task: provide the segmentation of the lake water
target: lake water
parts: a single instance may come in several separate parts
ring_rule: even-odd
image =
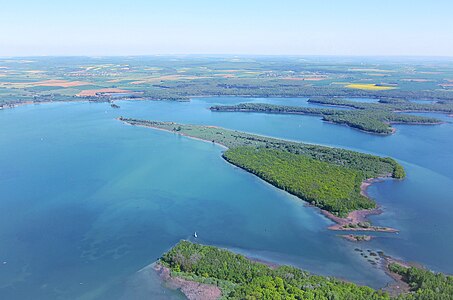
[[[155,274],[145,268],[181,239],[190,239],[195,230],[199,236],[198,242],[224,247],[259,258],[294,265],[320,274],[333,275],[376,287],[381,287],[391,280],[380,270],[373,267],[354,251],[355,247],[380,250],[403,259],[420,262],[435,270],[453,273],[453,226],[449,219],[453,204],[453,126],[449,123],[436,126],[397,126],[396,135],[385,137],[368,134],[345,127],[322,122],[319,117],[240,113],[211,112],[208,107],[214,104],[230,104],[248,101],[280,103],[283,99],[200,98],[188,103],[139,101],[119,101],[120,109],[113,109],[108,104],[71,103],[28,106],[0,111],[0,299],[147,299],[182,299],[181,293],[164,288]],[[356,244],[345,241],[326,228],[331,222],[296,198],[225,162],[221,157],[222,147],[156,130],[125,125],[114,119],[120,116],[198,124],[207,124],[288,139],[342,147],[397,158],[406,168],[409,176],[403,181],[387,180],[372,186],[368,191],[384,208],[385,214],[373,217],[374,223],[396,227],[401,230],[400,234],[382,234],[370,243]],[[288,105],[303,103],[307,100],[290,99]]]
[[[346,96],[345,100],[356,102],[363,103],[378,103],[379,101],[379,99],[375,98],[362,98],[358,97],[348,98]]]
[[[421,104],[434,104],[438,102],[439,101],[433,100],[424,100],[414,99],[410,99],[409,101],[414,103]]]
[[[337,106],[325,105],[316,103],[308,102],[309,98],[252,98],[230,97],[218,97],[216,98],[201,98],[194,101],[200,101],[214,105],[220,104],[227,105],[235,105],[246,102],[251,103],[264,103],[276,105],[281,105],[301,107],[316,108],[334,108],[340,110],[350,110],[354,108],[348,107]]]

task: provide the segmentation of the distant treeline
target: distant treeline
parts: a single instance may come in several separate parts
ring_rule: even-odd
[[[381,91],[365,90],[345,88],[342,86],[311,86],[303,81],[291,81],[280,79],[254,78],[208,78],[204,79],[197,79],[185,82],[169,81],[164,84],[154,85],[155,88],[145,91],[145,96],[152,98],[171,98],[201,96],[235,96],[262,97],[266,98],[271,97],[347,97],[370,98],[386,99],[387,98],[398,98],[408,100],[414,99],[429,100],[453,101],[453,93],[441,90],[412,91],[395,89]]]
[[[351,101],[335,97],[328,98],[326,97],[313,97],[308,100],[308,102],[328,105],[352,107],[352,108],[364,110],[382,110],[394,112],[430,112],[453,113],[453,102],[443,101],[437,101],[434,103],[417,103],[402,99],[396,98],[380,98],[378,103],[374,103]]]
[[[132,97],[138,99],[185,101],[197,96],[228,96],[261,97],[265,98],[276,97],[331,97],[376,98],[384,101],[388,99],[421,100],[434,100],[449,103],[453,102],[453,93],[445,90],[421,90],[414,91],[397,89],[376,91],[370,90],[353,89],[332,85],[325,86],[321,85],[312,86],[303,81],[292,81],[276,78],[201,78],[207,74],[199,73],[200,78],[189,80],[180,80],[164,81],[153,84],[137,84],[131,85],[126,81],[121,84],[102,83],[102,87],[115,87],[143,93],[141,96]],[[56,92],[49,91],[47,94],[43,92],[33,97],[23,97],[15,94],[10,97],[6,95],[0,96],[0,104],[15,103],[29,101],[39,102],[50,101],[78,101],[82,97],[66,96]],[[85,97],[90,100],[95,101],[109,100],[109,96]],[[123,98],[131,98],[129,95]]]
[[[384,134],[391,134],[393,130],[390,124],[400,123],[405,124],[437,124],[442,122],[438,119],[412,115],[396,113],[390,109],[384,109],[372,106],[364,108],[349,110],[341,110],[326,108],[316,108],[293,106],[276,105],[260,103],[244,103],[230,106],[224,105],[211,106],[210,110],[220,112],[255,112],[279,114],[299,114],[316,115],[321,116],[324,121],[342,124],[371,133]],[[352,101],[326,101],[317,100],[317,103],[333,105],[353,106]]]

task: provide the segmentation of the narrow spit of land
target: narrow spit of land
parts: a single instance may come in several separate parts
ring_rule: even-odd
[[[395,160],[343,149],[293,142],[210,126],[192,125],[187,125],[170,122],[164,122],[119,118],[123,122],[135,126],[140,126],[163,130],[190,137],[219,144],[227,148],[222,157],[229,162],[296,196],[312,205],[321,209],[322,213],[337,224],[329,228],[333,230],[396,232],[393,228],[372,226],[365,218],[371,214],[377,214],[381,212],[374,201],[366,196],[365,190],[373,178],[388,177],[399,179],[405,178],[404,169]]]
[[[396,130],[390,125],[395,124],[430,125],[442,124],[441,120],[421,116],[411,115],[397,113],[398,106],[392,105],[378,104],[380,105],[366,103],[360,105],[352,101],[335,101],[330,102],[310,99],[309,102],[327,105],[349,107],[353,109],[349,110],[340,110],[328,108],[320,108],[278,105],[259,103],[245,103],[234,105],[222,105],[212,106],[210,109],[215,112],[241,112],[258,113],[279,114],[310,115],[321,116],[324,121],[344,125],[369,133],[384,135],[394,134]],[[436,105],[424,105],[413,105],[414,109],[409,112],[416,111],[420,111],[425,106],[425,111],[437,111],[446,112],[453,110],[453,108],[448,107],[450,110],[436,110]]]
[[[360,300],[364,299],[385,300],[404,300],[453,299],[453,277],[442,274],[436,274],[424,269],[407,265],[392,259],[382,254],[375,254],[373,262],[381,264],[383,269],[396,280],[395,284],[383,290],[378,291],[366,286],[362,286],[331,277],[318,276],[290,266],[271,266],[258,262],[253,261],[241,255],[222,249],[211,246],[206,246],[185,241],[181,241],[161,257],[155,266],[164,281],[175,284],[173,286],[182,290],[189,299],[317,299]]]

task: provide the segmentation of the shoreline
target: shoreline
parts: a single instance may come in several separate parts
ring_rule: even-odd
[[[377,208],[368,210],[358,210],[350,212],[346,218],[343,218],[336,216],[329,212],[321,209],[321,213],[336,224],[329,226],[328,229],[338,231],[365,231],[382,232],[395,233],[400,231],[394,228],[386,227],[379,227],[371,225],[367,217],[373,215],[378,215],[383,213],[383,210],[378,206]],[[375,178],[370,178],[365,180],[361,183],[360,190],[360,194],[365,197],[370,198],[366,190],[374,183],[379,182],[387,178],[390,178],[391,174],[386,174],[388,175]],[[367,223],[370,225],[366,227],[358,226],[360,223]],[[351,225],[358,225],[355,227],[352,227]]]
[[[165,284],[167,288],[174,289],[178,289],[190,300],[195,300],[199,299],[208,300],[215,300],[221,298],[222,292],[218,286],[214,285],[205,284],[194,281],[190,281],[176,276],[171,276],[171,270],[163,265],[159,262],[156,262],[151,265],[160,278]]]
[[[179,277],[177,273],[173,275],[171,269],[158,260],[145,268],[151,268],[155,271],[166,287],[175,290],[179,290],[190,300],[213,300],[220,299],[222,295],[222,289],[216,284],[207,284],[190,278],[186,280],[183,276]],[[373,255],[378,261],[374,262],[377,268],[381,270],[392,280],[382,287],[375,290],[386,292],[393,297],[409,293],[411,289],[410,285],[406,282],[402,276],[391,271],[389,266],[392,264],[397,264],[406,268],[414,267],[427,270],[422,265],[415,263],[403,261],[390,256],[381,251],[375,252],[367,249],[366,255]],[[282,266],[286,266],[284,264],[271,262],[261,259],[257,259],[247,256],[243,256],[248,260],[252,262],[262,264],[272,269],[277,269]],[[337,276],[333,276],[341,281],[354,283],[354,281],[350,281]],[[354,242],[368,241],[374,237],[365,236],[370,239],[358,240],[354,240]],[[348,239],[347,234],[341,237]],[[317,274],[309,272],[312,276]]]
[[[321,114],[305,112],[266,112],[255,110],[257,111],[240,109],[238,110],[214,110],[217,112],[231,112],[254,113],[259,113],[281,115],[303,115],[308,116],[319,117],[321,121],[322,121],[328,124],[338,125],[343,126],[369,134],[371,134],[379,136],[388,136],[393,134],[396,132],[396,128],[391,127],[391,131],[387,133],[385,132],[378,132],[368,131],[351,125],[343,122],[335,122],[333,121],[325,120],[323,115]]]
[[[350,212],[346,218],[343,218],[336,216],[330,212],[320,208],[316,207],[320,210],[321,214],[337,224],[335,224],[328,227],[329,230],[342,231],[366,231],[383,232],[394,233],[399,231],[393,228],[372,226],[370,223],[368,227],[346,227],[347,225],[363,223],[369,223],[367,217],[370,215],[377,215],[383,212],[379,207],[371,210],[358,210]],[[228,147],[220,143],[210,141],[182,133],[149,125],[136,125],[123,120],[122,121],[121,117],[116,119],[128,125],[139,127],[149,128],[175,134],[199,141],[216,144],[224,149],[229,149]],[[376,178],[370,178],[363,181],[360,188],[360,194],[368,198],[369,198],[366,192],[367,188],[372,184],[386,178],[389,178],[391,174],[386,174],[388,175]],[[315,207],[302,199],[300,200],[304,201],[309,206]],[[227,161],[228,163],[234,166],[234,165]],[[217,126],[210,126],[214,128]]]
[[[188,96],[187,98],[175,100],[168,99],[140,98],[123,98],[113,99],[100,97],[96,99],[101,101],[95,101],[88,99],[90,97],[80,96],[76,96],[77,100],[73,100],[55,101],[51,100],[41,101],[35,101],[31,100],[17,103],[6,103],[0,106],[0,110],[9,109],[32,104],[60,103],[83,102],[90,102],[101,103],[105,102],[110,103],[114,103],[114,101],[165,101],[188,102],[195,98],[201,98],[220,97],[218,96]],[[346,123],[341,123],[325,120],[322,115],[313,113],[297,112],[292,112],[288,113],[284,112],[280,113],[276,112],[271,113],[272,114],[281,114],[304,115],[318,117],[325,123],[336,125],[341,125],[369,134],[380,136],[390,136],[396,133],[397,129],[393,127],[390,127],[390,132],[378,132],[368,131],[351,125]],[[431,123],[410,122],[406,123],[402,122],[385,122],[390,125],[440,125],[447,122],[442,121]],[[443,111],[393,111],[397,113],[401,112],[403,113],[407,112],[412,113],[436,113],[445,114],[449,117],[453,117],[453,115]],[[235,97],[254,98],[254,96],[244,95],[239,96],[235,95],[231,96],[227,95],[226,97]],[[220,110],[217,112],[237,112],[234,110]],[[261,112],[259,111],[250,111],[236,110],[241,112]],[[285,97],[279,97],[275,96],[274,98],[287,98]],[[324,105],[335,107],[336,105]],[[306,98],[305,96],[300,98]]]
[[[323,116],[322,118],[321,116],[321,120],[324,122],[329,124],[342,126],[355,130],[368,134],[385,137],[387,136],[391,136],[392,134],[396,133],[396,128],[392,127],[390,127],[391,131],[386,133],[387,132],[375,132],[369,131],[356,127],[350,125],[346,123],[337,123],[332,121],[324,120]]]
[[[307,112],[270,112],[257,110],[237,109],[214,109],[210,108],[211,111],[222,112],[231,112],[254,113],[259,113],[281,115],[304,115],[318,117],[324,122],[329,124],[340,125],[344,126],[369,134],[380,136],[390,136],[396,133],[397,129],[391,126],[394,125],[440,125],[446,123],[442,121],[429,123],[417,122],[401,122],[397,121],[383,122],[389,126],[390,132],[381,132],[369,131],[352,125],[345,122],[338,122],[326,120],[322,114]],[[430,113],[435,113],[446,114],[451,117],[448,112],[436,111],[430,111]],[[410,111],[408,112],[416,113],[425,112],[423,111]],[[401,111],[393,111],[397,113]]]
[[[379,232],[396,233],[400,231],[390,227],[380,227],[371,225],[368,220],[367,217],[371,215],[380,215],[383,211],[379,208],[369,210],[358,210],[350,212],[346,218],[343,218],[336,216],[329,212],[321,209],[321,213],[326,217],[332,221],[336,223],[328,227],[329,230],[338,231],[344,231],[367,232]],[[362,223],[366,224],[362,226],[359,225]]]
[[[341,237],[349,241],[354,242],[359,242],[370,241],[375,238],[374,236],[366,235],[359,235],[349,234],[346,234],[342,235],[338,235]]]
[[[407,262],[394,258],[383,253],[379,253],[379,256],[382,260],[381,264],[381,268],[385,273],[388,276],[394,280],[394,283],[390,283],[385,287],[381,289],[387,292],[393,296],[397,296],[401,294],[407,293],[411,291],[410,285],[404,281],[402,276],[391,271],[389,267],[392,263],[400,265],[407,268],[414,267],[421,268],[425,268],[421,265],[416,263]]]
[[[146,128],[151,128],[155,130],[158,130],[169,133],[172,133],[176,135],[182,136],[199,141],[206,142],[204,143],[209,143],[217,145],[224,149],[229,149],[228,147],[220,143],[216,142],[214,142],[199,138],[182,133],[157,127],[146,125],[138,125],[130,124],[129,122],[121,120],[121,118],[115,118],[118,120],[122,122],[127,125],[132,126]],[[214,128],[217,126],[209,126]]]
[[[1,109],[13,108],[25,105],[33,104],[52,103],[81,102],[93,102],[100,103],[116,101],[164,101],[185,102],[189,102],[194,99],[201,98],[215,98],[232,97],[230,98],[240,97],[248,99],[260,98],[264,99],[273,98],[283,99],[288,98],[306,99],[310,102],[310,96],[299,95],[295,96],[278,96],[278,95],[267,97],[260,95],[247,95],[196,95],[184,96],[180,99],[175,99],[144,97],[128,97],[112,99],[108,97],[98,96],[94,97],[88,96],[68,96],[73,98],[76,100],[44,100],[40,101],[30,100],[15,102],[5,102],[0,108]],[[453,113],[447,111],[437,110],[394,110],[395,113],[435,113],[444,114],[449,117],[453,117]],[[442,121],[431,123],[410,122],[406,123],[396,122],[387,122],[387,124],[427,125],[437,125],[446,123]],[[276,112],[271,114],[296,114],[305,115],[320,116],[320,114],[299,112],[289,113],[284,112],[280,113]],[[325,104],[314,101],[311,103],[313,103],[328,107],[349,107],[351,106],[346,106],[334,104]],[[218,112],[260,112],[262,111],[233,110],[218,110]],[[365,131],[372,134],[385,135],[390,133],[377,133]],[[331,122],[334,124],[340,125],[341,123]],[[355,129],[361,130],[362,129],[350,126]],[[329,123],[332,121],[324,121]]]

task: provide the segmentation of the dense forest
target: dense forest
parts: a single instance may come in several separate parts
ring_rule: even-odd
[[[448,300],[453,299],[453,276],[445,275],[441,273],[434,273],[418,268],[412,267],[408,268],[395,263],[389,265],[389,270],[397,274],[401,275],[403,280],[408,283],[413,293],[406,295],[403,299],[415,300],[420,299],[425,299],[429,300],[431,299]]]
[[[391,134],[393,130],[390,124],[398,123],[407,124],[438,124],[442,122],[438,119],[397,113],[389,109],[381,109],[371,105],[367,108],[350,110],[340,110],[325,108],[311,108],[295,106],[288,106],[259,103],[243,103],[241,104],[229,106],[223,105],[212,106],[210,110],[220,112],[257,112],[279,114],[300,114],[317,115],[322,116],[323,120],[339,124],[344,124],[357,129],[372,133],[383,134]],[[335,101],[329,102],[325,101],[321,104],[349,106],[354,106],[348,103],[351,101],[340,102],[342,101]],[[358,107],[363,106],[360,103]]]
[[[287,141],[209,126],[179,124],[171,122],[161,122],[121,118],[119,119],[132,125],[163,129],[177,133],[221,144],[229,148],[223,155],[226,160],[253,173],[272,184],[338,216],[344,216],[353,210],[375,208],[374,201],[360,195],[360,183],[366,179],[387,176],[400,179],[405,177],[404,169],[395,160],[343,149]]]
[[[382,291],[377,291],[365,286],[361,286],[330,277],[318,276],[290,266],[280,266],[276,268],[272,268],[261,263],[251,261],[243,256],[215,247],[196,244],[186,241],[182,241],[161,257],[160,263],[172,270],[172,276],[177,276],[185,279],[219,286],[222,291],[222,299],[267,299],[272,300],[283,299],[338,300],[383,300],[396,299],[401,300],[405,299],[412,300],[448,300],[453,299],[453,277],[440,274],[435,274],[426,270],[415,268],[407,268],[395,264],[390,266],[390,270],[402,275],[403,279],[410,285],[412,291],[394,298]]]
[[[363,209],[371,209],[376,207],[375,202],[360,194],[360,187],[363,177],[359,171],[335,165],[285,151],[264,148],[242,147],[237,147],[228,150],[223,154],[224,158],[231,163],[244,169],[252,173],[274,185],[316,206],[341,216],[345,216],[351,211]]]
[[[428,102],[424,103],[418,103],[403,99],[397,98],[380,98],[376,103],[354,101],[343,99],[336,97],[311,97],[307,102],[326,105],[352,107],[351,108],[366,110],[377,110],[395,112],[430,112],[453,113],[453,103],[446,101],[436,101],[433,103]]]

